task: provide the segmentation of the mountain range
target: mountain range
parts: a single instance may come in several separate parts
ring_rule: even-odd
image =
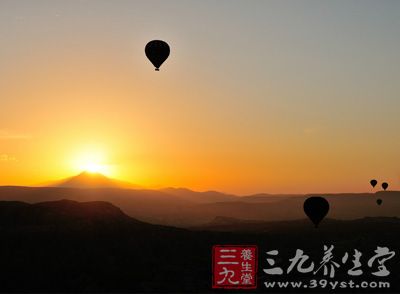
[[[247,196],[239,196],[212,191],[198,192],[183,188],[168,188],[155,190],[139,188],[129,188],[122,182],[113,180],[101,175],[83,173],[77,176],[59,182],[48,187],[28,187],[6,186],[0,187],[0,200],[22,201],[32,203],[65,199],[80,201],[105,201],[117,206],[130,216],[145,222],[186,228],[205,225],[211,223],[217,218],[229,218],[259,222],[272,221],[294,220],[304,218],[303,205],[305,199],[311,195],[279,195],[259,194]],[[317,195],[326,197],[330,204],[329,218],[348,220],[366,217],[394,217],[400,215],[400,192],[394,191],[381,192],[373,193],[350,194],[352,193]],[[380,207],[375,203],[378,198],[383,199],[383,203]]]

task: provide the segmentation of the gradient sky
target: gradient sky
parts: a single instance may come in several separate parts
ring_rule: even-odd
[[[212,189],[242,194],[258,192],[287,193],[370,191],[369,180],[388,181],[392,189],[400,188],[400,1],[187,1],[131,1],[69,0],[62,1],[0,0],[0,184],[33,185],[77,174],[91,161],[107,167],[107,173],[113,177],[150,187],[175,186],[203,190]],[[144,44],[153,39],[163,39],[171,45],[171,55],[158,73],[144,56]]]

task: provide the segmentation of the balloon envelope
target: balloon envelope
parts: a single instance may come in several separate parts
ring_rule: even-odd
[[[158,72],[159,68],[168,57],[170,53],[170,49],[169,45],[165,42],[161,40],[155,40],[148,42],[145,48],[145,53],[147,57],[155,67],[155,70]]]
[[[315,227],[318,227],[318,225],[323,219],[327,214],[329,210],[329,203],[325,198],[321,197],[314,196],[306,199],[303,206],[305,214],[309,217],[310,220],[314,223]]]
[[[387,189],[389,185],[387,185],[389,184],[385,182],[383,184],[382,182],[382,187],[385,191]]]
[[[376,201],[378,205],[381,205],[383,201],[381,200],[383,199],[377,199]]]
[[[374,187],[377,185],[377,180],[374,179],[370,181],[371,186]]]

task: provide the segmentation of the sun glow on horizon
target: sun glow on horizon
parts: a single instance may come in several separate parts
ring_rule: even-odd
[[[73,157],[72,163],[73,167],[76,172],[80,172],[99,173],[108,176],[112,176],[113,172],[110,164],[107,163],[106,157],[104,152],[99,150],[94,149],[90,149],[86,151],[79,153],[79,155]]]
[[[110,173],[107,165],[98,164],[93,162],[87,162],[81,166],[81,171],[83,171],[91,173],[98,173],[107,175]]]

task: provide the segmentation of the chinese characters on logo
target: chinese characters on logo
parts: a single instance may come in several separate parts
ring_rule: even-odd
[[[242,288],[252,289],[256,288],[257,258],[257,246],[243,246],[229,245],[225,246],[221,245],[213,246],[213,288],[244,289]]]
[[[321,260],[317,266],[310,259],[308,255],[304,254],[304,250],[297,249],[294,257],[289,260],[290,264],[286,271],[286,275],[295,270],[300,273],[311,273],[315,275],[320,272],[325,276],[329,276],[330,278],[334,278],[336,272],[341,266],[346,265],[349,259],[349,254],[346,252],[341,259],[335,259],[333,254],[334,246],[328,246],[324,245],[324,254]],[[372,270],[371,274],[375,276],[382,277],[389,276],[390,272],[385,265],[385,262],[395,256],[395,252],[386,247],[381,247],[377,246],[377,249],[373,252],[376,254],[369,258],[366,265]],[[264,269],[264,272],[269,275],[282,275],[284,272],[282,268],[275,265],[275,257],[279,254],[278,250],[266,251],[267,257],[267,263],[269,268]],[[354,248],[354,253],[351,260],[352,267],[347,270],[347,274],[350,276],[359,276],[363,274],[361,259],[362,252]]]
[[[357,249],[353,249],[342,254],[336,254],[334,245],[324,245],[321,251],[321,257],[317,260],[313,260],[301,249],[296,249],[294,253],[287,260],[287,266],[282,267],[282,258],[279,258],[279,251],[275,249],[265,251],[267,258],[263,271],[268,277],[264,285],[268,288],[274,285],[273,276],[280,276],[295,273],[324,276],[330,279],[329,282],[333,290],[340,282],[340,287],[358,288],[360,287],[365,288],[365,283],[373,288],[381,282],[373,281],[363,282],[360,284],[356,284],[351,280],[347,282],[343,282],[332,280],[339,271],[339,276],[346,274],[350,277],[359,277],[366,274],[381,278],[387,277],[391,274],[387,262],[395,257],[396,253],[387,247],[379,246],[371,252],[364,253]],[[257,286],[257,247],[253,245],[217,245],[213,247],[213,288],[238,289],[255,289]],[[313,288],[319,285],[324,288],[328,282],[318,284],[315,280],[311,280],[309,284],[301,282],[294,283],[295,287]],[[285,288],[289,282],[280,280]],[[322,279],[320,282],[327,281]]]

